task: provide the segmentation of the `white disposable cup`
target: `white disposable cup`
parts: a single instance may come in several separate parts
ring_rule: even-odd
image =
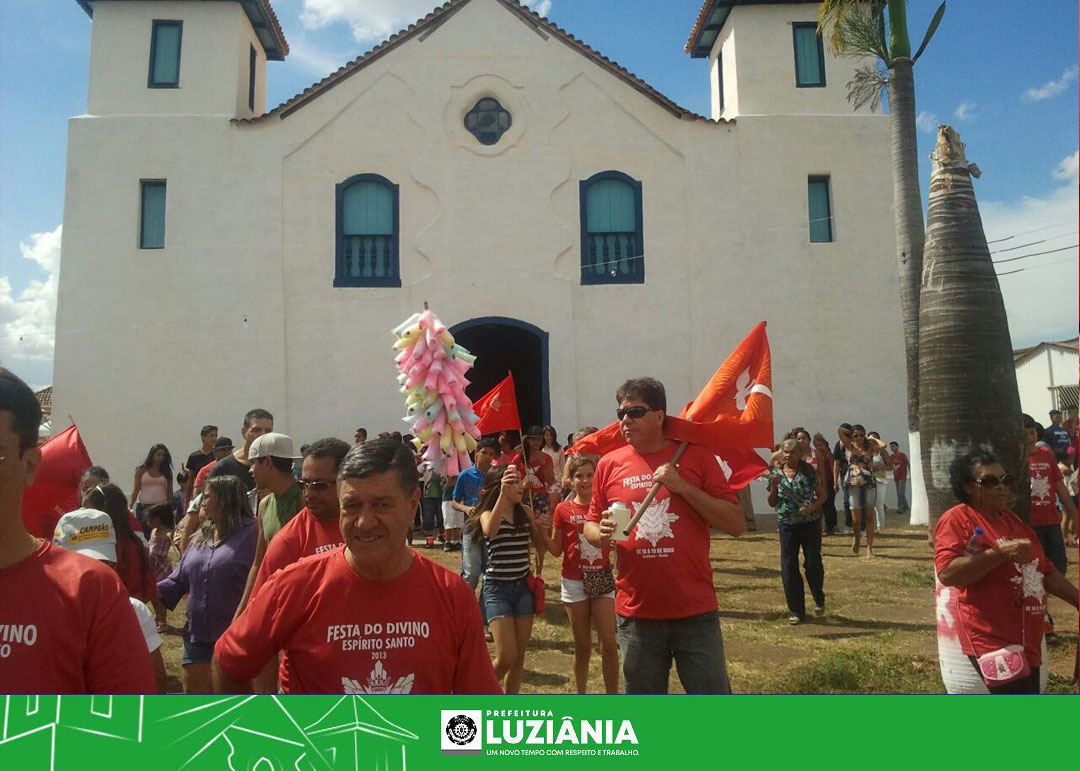
[[[624,533],[631,518],[632,514],[630,507],[626,503],[616,502],[608,506],[609,518],[615,522],[616,527],[614,532],[610,538],[614,541],[626,541],[630,537]]]

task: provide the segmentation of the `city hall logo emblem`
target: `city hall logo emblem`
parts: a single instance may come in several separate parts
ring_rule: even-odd
[[[441,749],[443,754],[480,754],[482,750],[481,728],[482,724],[482,714],[480,710],[441,710],[441,717],[442,726]]]

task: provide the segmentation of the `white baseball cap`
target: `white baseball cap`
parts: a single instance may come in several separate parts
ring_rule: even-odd
[[[94,509],[80,508],[62,515],[54,532],[53,544],[102,561],[117,562],[115,532],[111,519],[107,513]]]
[[[300,455],[295,454],[291,437],[280,433],[270,432],[259,436],[252,443],[249,449],[248,456],[249,460],[267,457],[275,457],[289,459],[299,459]]]

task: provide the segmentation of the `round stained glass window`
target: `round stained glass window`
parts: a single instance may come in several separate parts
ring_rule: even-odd
[[[512,124],[512,117],[495,98],[486,97],[479,100],[475,106],[465,115],[464,124],[466,129],[483,145],[495,145]]]

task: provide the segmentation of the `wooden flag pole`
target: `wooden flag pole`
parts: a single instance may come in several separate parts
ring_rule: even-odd
[[[661,482],[656,482],[627,525],[622,534],[629,536],[630,532],[643,515],[645,511],[653,501],[659,491],[661,486]],[[671,465],[676,465],[689,445],[687,441],[682,441],[670,461]]]

